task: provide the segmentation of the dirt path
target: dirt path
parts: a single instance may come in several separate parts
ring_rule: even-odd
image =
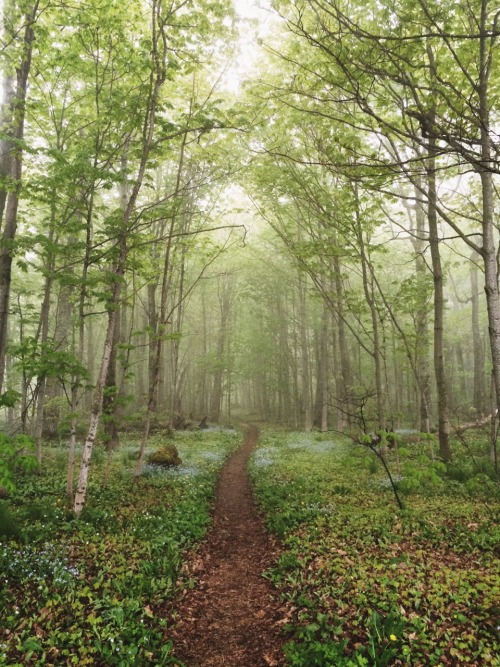
[[[173,630],[175,655],[189,667],[275,667],[283,664],[279,631],[280,610],[278,602],[272,600],[272,586],[261,575],[271,564],[275,556],[273,547],[255,510],[246,470],[246,462],[258,438],[256,427],[250,427],[243,445],[231,458],[222,473],[219,482],[213,523],[196,565],[199,582],[195,589],[186,595],[178,610],[178,619]]]

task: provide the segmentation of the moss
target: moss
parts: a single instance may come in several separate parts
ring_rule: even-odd
[[[168,444],[153,452],[148,458],[148,464],[166,467],[178,466],[182,464],[177,448],[173,444]]]

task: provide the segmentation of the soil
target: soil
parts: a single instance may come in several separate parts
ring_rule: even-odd
[[[271,584],[262,574],[271,566],[277,555],[276,546],[266,532],[253,501],[246,468],[248,458],[258,439],[258,429],[250,427],[242,447],[232,456],[222,472],[219,480],[212,526],[204,544],[190,566],[198,578],[197,586],[187,593],[177,608],[178,616],[172,631],[176,658],[189,667],[277,667],[283,665],[280,631],[285,611],[276,599],[277,595]]]

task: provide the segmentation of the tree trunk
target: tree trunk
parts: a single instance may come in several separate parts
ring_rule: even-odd
[[[68,452],[68,459],[66,481],[66,494],[69,500],[73,498],[74,488],[74,476],[76,453],[77,427],[78,421],[77,423],[76,411],[78,407],[78,384],[76,378],[73,377],[71,391],[71,411],[72,415],[70,427],[70,438]]]
[[[9,126],[11,122],[11,114],[15,95],[13,78],[7,74],[3,79],[3,95],[4,99],[0,113],[0,127],[3,134],[7,134]],[[10,175],[12,167],[11,162],[11,155],[13,148],[11,142],[5,137],[0,140],[0,183],[6,183]],[[8,188],[0,184],[0,232],[2,228],[3,219],[8,192]],[[3,9],[4,16],[6,14],[8,2],[6,2]]]
[[[211,419],[218,422],[220,418],[220,413],[222,401],[222,384],[223,380],[225,363],[225,349],[228,336],[228,323],[232,305],[233,293],[232,274],[225,274],[219,284],[219,298],[220,320],[216,351],[216,366],[214,374],[211,407]]]
[[[434,368],[437,391],[439,451],[441,459],[445,462],[451,461],[451,451],[449,435],[449,423],[446,368],[444,358],[444,283],[439,244],[437,217],[436,162],[436,141],[432,136],[429,141],[429,155],[426,166],[428,189],[428,207],[429,241],[431,255],[434,287]]]
[[[91,456],[102,411],[103,399],[103,393],[112,352],[114,336],[114,330],[117,313],[116,308],[110,307],[108,313],[108,324],[99,374],[94,392],[92,410],[89,427],[84,445],[80,470],[74,503],[74,511],[76,516],[80,516],[85,503]],[[120,295],[121,276],[118,272],[122,273],[126,255],[126,245],[122,241],[122,249],[119,263],[116,273],[118,279],[113,290],[113,303],[117,303]]]
[[[431,384],[430,379],[429,356],[429,329],[427,305],[423,298],[417,311],[415,321],[415,330],[416,338],[415,353],[419,402],[419,410],[420,422],[419,427],[421,432],[430,433]],[[417,202],[415,210],[416,226],[415,234],[413,238],[413,245],[415,253],[415,268],[417,280],[417,285],[424,285],[427,274],[427,268],[424,256],[426,241],[425,211],[420,202],[422,185],[421,179],[418,179],[418,185],[415,189],[415,195]]]
[[[17,70],[16,89],[12,98],[11,111],[9,116],[12,120],[10,124],[11,129],[10,134],[13,146],[7,163],[12,187],[7,194],[5,205],[5,215],[2,227],[2,235],[0,241],[0,394],[2,393],[5,371],[5,359],[7,347],[7,340],[12,264],[12,246],[17,230],[19,200],[22,183],[23,148],[27,86],[31,65],[33,45],[35,38],[34,26],[37,16],[39,2],[37,0],[26,14],[21,63]],[[4,162],[2,169],[6,166]]]
[[[471,260],[470,278],[471,284],[471,326],[473,353],[473,405],[479,417],[485,414],[485,364],[483,344],[480,327],[479,316],[479,292],[478,277],[479,271],[476,262],[477,254],[473,253]]]
[[[41,377],[39,381],[36,411],[35,427],[34,431],[36,455],[39,466],[42,462],[42,447],[43,425],[45,401],[47,384],[47,377]],[[36,338],[43,351],[48,342],[49,330],[50,296],[52,288],[52,281],[51,274],[53,270],[53,266],[47,268],[47,274],[40,316],[39,332]]]
[[[321,422],[320,427],[322,432],[328,431],[329,401],[328,381],[329,367],[329,348],[328,344],[329,320],[329,312],[325,303],[323,311],[323,317],[321,337],[321,363],[319,371],[321,378]]]
[[[341,269],[341,263],[339,255],[335,253],[333,260],[334,279],[335,307],[337,317],[335,325],[337,331],[339,358],[340,356],[341,394],[337,394],[337,400],[339,404],[339,430],[343,430],[345,424],[352,425],[354,418],[352,407],[352,370],[348,347],[345,320],[344,292]]]
[[[360,255],[364,293],[366,302],[369,308],[373,335],[373,342],[372,353],[375,369],[375,384],[377,408],[378,429],[385,429],[385,392],[383,378],[383,361],[381,349],[379,322],[379,317],[375,302],[372,276],[373,268],[370,258],[367,252],[364,237],[364,233],[359,208],[359,203],[357,186],[355,184],[354,188],[357,238]]]
[[[468,384],[466,380],[466,361],[463,349],[461,344],[458,340],[455,346],[455,351],[457,366],[458,383],[460,388],[458,400],[456,400],[454,410],[455,410],[461,406],[470,406],[470,401],[468,389]]]
[[[116,305],[117,312],[114,332],[113,343],[103,399],[103,411],[106,416],[104,424],[104,440],[108,455],[108,466],[107,475],[109,474],[113,452],[118,448],[120,443],[118,422],[119,416],[120,394],[118,376],[118,350],[122,336],[122,322],[125,318],[126,305],[125,301],[120,305]],[[121,170],[123,179],[120,188],[120,208],[125,214],[127,207],[129,193],[126,177],[128,165],[128,141],[125,151],[121,158]]]
[[[179,371],[179,364],[180,342],[179,338],[172,340],[171,359],[171,365],[172,369],[171,380],[170,419],[172,421],[175,415],[181,413],[181,402],[180,398],[181,382],[181,375]],[[184,291],[185,273],[186,251],[184,244],[181,250],[181,260],[179,282],[177,298],[177,309],[175,329],[175,333],[179,336],[181,332],[184,312]]]
[[[151,73],[149,95],[145,112],[142,139],[142,151],[136,179],[123,214],[122,228],[118,243],[118,256],[113,270],[114,280],[110,300],[107,304],[107,326],[100,370],[93,397],[92,409],[88,432],[84,446],[74,505],[75,516],[80,515],[84,505],[87,491],[87,484],[91,455],[102,411],[103,395],[113,344],[118,305],[120,301],[123,278],[125,274],[126,262],[128,254],[127,235],[132,216],[144,179],[153,141],[157,108],[160,91],[166,77],[166,56],[164,26],[161,22],[161,14],[158,0],[153,0],[151,7],[153,45],[152,52],[155,69]]]
[[[487,21],[489,0],[481,0],[480,30],[480,53],[479,86],[478,84],[481,147],[481,164],[477,168],[480,174],[482,197],[482,218],[483,240],[482,256],[484,261],[485,277],[485,288],[487,304],[490,343],[496,401],[496,410],[492,412],[498,421],[500,402],[500,297],[498,281],[497,245],[495,241],[496,226],[495,213],[495,199],[493,177],[493,165],[490,133],[491,128],[488,92],[492,61],[489,41]],[[495,467],[498,468],[496,441],[497,429],[494,429],[495,434],[492,445]]]
[[[103,414],[105,417],[103,426],[104,438],[104,442],[109,455],[119,447],[118,414],[117,415],[118,399],[117,372],[118,350],[118,346],[120,342],[121,334],[120,323],[121,325],[121,309],[124,307],[122,303],[117,309],[113,340],[111,352],[103,397]]]
[[[169,293],[170,283],[171,257],[174,231],[177,217],[173,215],[170,222],[166,247],[164,253],[159,315],[156,313],[155,296],[154,291],[151,297],[150,306],[154,313],[153,343],[150,347],[149,356],[149,378],[147,410],[139,454],[136,464],[134,475],[136,479],[140,476],[146,448],[150,433],[152,417],[155,410],[162,369],[163,344],[167,323],[167,301]],[[182,174],[184,163],[184,154],[186,142],[186,135],[184,135],[181,147],[174,195],[178,196],[180,192]]]
[[[301,369],[301,379],[302,409],[304,420],[304,428],[306,432],[312,431],[312,408],[309,361],[309,349],[307,333],[307,324],[306,293],[303,274],[299,274],[299,282],[298,286],[299,294],[299,331],[300,347]]]
[[[88,331],[85,327],[86,304],[87,298],[87,278],[90,265],[93,232],[94,188],[89,194],[87,207],[85,231],[85,249],[78,301],[78,362],[82,367],[84,362],[86,337],[88,340],[89,347],[87,357],[87,369],[90,380],[93,381],[93,356],[92,352],[93,336],[93,330],[92,319],[88,320]],[[74,487],[74,477],[76,458],[76,446],[78,422],[77,413],[81,399],[80,392],[81,377],[76,374],[72,377],[71,394],[71,417],[66,486],[67,497],[73,499]],[[73,333],[73,349],[75,349],[75,342]]]
[[[207,396],[208,390],[207,371],[204,366],[200,371],[197,393],[195,401],[195,410],[199,416],[205,416],[208,411]],[[203,360],[207,358],[208,350],[208,334],[207,311],[205,292],[202,290],[201,301],[202,325],[202,349],[201,351]]]

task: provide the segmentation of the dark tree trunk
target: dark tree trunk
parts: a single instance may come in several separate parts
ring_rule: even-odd
[[[23,40],[22,59],[17,71],[16,89],[11,99],[11,110],[8,116],[12,119],[10,125],[10,132],[12,147],[6,160],[2,165],[2,169],[8,168],[12,185],[7,194],[5,201],[5,209],[0,242],[0,393],[2,392],[5,372],[5,359],[7,347],[7,339],[12,267],[12,246],[17,232],[19,199],[22,183],[23,153],[22,145],[24,137],[25,114],[28,79],[31,67],[33,45],[35,38],[34,26],[37,16],[39,2],[37,0],[26,14]]]

